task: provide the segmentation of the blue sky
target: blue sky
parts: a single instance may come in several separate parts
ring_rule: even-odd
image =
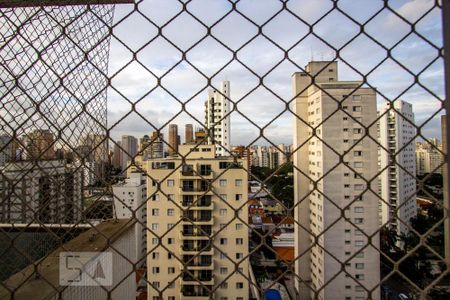
[[[237,109],[260,127],[264,127],[284,110],[286,102],[291,99],[291,75],[312,60],[329,60],[336,58],[336,52],[319,39],[324,40],[335,48],[341,48],[360,32],[360,27],[337,9],[318,22],[321,17],[333,7],[333,0],[305,0],[287,1],[288,11],[283,9],[283,2],[276,0],[243,0],[238,2],[237,9],[244,17],[235,11],[219,22],[215,23],[232,9],[231,2],[224,0],[194,0],[187,5],[188,12],[209,26],[213,26],[210,33],[233,51],[240,49],[235,60],[231,52],[209,35],[186,54],[186,59],[207,76],[212,76],[211,84],[217,87],[222,79],[231,81],[231,99],[238,102]],[[207,80],[184,60],[161,79],[161,83],[167,91],[157,86],[156,76],[162,76],[182,59],[182,54],[172,43],[185,52],[207,34],[207,29],[185,11],[162,29],[162,33],[170,42],[158,35],[158,26],[162,26],[182,10],[181,2],[167,0],[151,1],[145,0],[139,6],[139,11],[133,11],[133,5],[120,5],[116,6],[114,36],[111,41],[110,74],[115,74],[111,84],[134,104],[140,115],[133,113],[113,127],[112,135],[116,138],[123,134],[131,134],[139,137],[153,130],[149,122],[158,128],[169,122],[177,123],[182,127],[186,123],[200,124],[182,110],[182,106],[175,98],[185,104],[185,109],[201,123],[203,119],[204,103],[207,93]],[[437,49],[443,46],[440,10],[436,8],[430,11],[436,1],[430,0],[389,0],[389,7],[403,18],[386,9],[365,25],[364,30],[370,37],[361,34],[340,51],[339,80],[363,80],[360,74],[367,74],[367,82],[379,91],[377,101],[380,106],[386,98],[392,100],[398,98],[413,103],[417,124],[421,125],[440,108],[444,93],[443,62]],[[358,22],[364,23],[383,7],[384,0],[340,0],[337,7]],[[232,124],[232,144],[263,144],[264,140],[258,140],[259,129],[237,112],[231,114]],[[293,114],[285,112],[266,128],[263,135],[275,143],[292,143]],[[108,120],[110,127],[129,112],[132,106],[118,92],[109,89]],[[426,137],[440,136],[440,118],[436,117],[423,127],[422,132]],[[403,67],[391,59],[385,61],[375,70],[371,70],[387,57],[387,52],[371,39],[376,40],[387,48],[394,47],[390,53]],[[249,22],[246,17],[259,25],[265,24],[261,30],[268,38],[259,35],[249,44],[240,50],[242,45],[258,33],[258,27]],[[259,78],[247,69],[242,63],[258,75],[264,77],[263,82],[273,93],[261,87],[250,93],[260,83]],[[415,24],[418,33],[428,39],[428,43],[414,33],[410,34],[411,26],[401,18]],[[137,53],[140,64],[132,61],[133,55],[121,42]],[[408,68],[428,90],[414,83],[414,76],[403,69]],[[313,31],[321,38],[309,34],[309,24],[314,24]],[[282,49],[272,44],[269,39],[277,43]],[[284,57],[287,49],[289,60]],[[277,16],[266,23],[277,12]],[[408,35],[406,39],[397,44],[403,38]],[[352,70],[347,63],[358,71]],[[230,61],[229,65],[221,70]]]

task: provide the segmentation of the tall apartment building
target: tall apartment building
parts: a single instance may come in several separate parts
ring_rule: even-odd
[[[416,171],[417,175],[423,175],[427,173],[435,173],[442,174],[442,164],[444,159],[443,152],[442,144],[436,139],[430,139],[430,140],[416,143]]]
[[[178,125],[174,124],[170,124],[169,127],[169,141],[168,150],[169,156],[173,156],[177,154],[178,153],[179,141],[180,139],[178,133]]]
[[[81,220],[82,196],[82,171],[75,166],[67,165],[64,161],[58,160],[39,160],[37,161],[22,161],[7,163],[0,174],[0,194],[2,201],[0,204],[0,223],[47,223],[45,224],[54,223],[58,224],[63,223],[76,223]]]
[[[293,74],[294,111],[298,117],[295,118],[293,149],[300,147],[294,154],[294,164],[301,172],[294,170],[294,181],[295,203],[299,203],[295,210],[295,219],[302,225],[295,227],[295,257],[301,256],[295,263],[295,272],[301,278],[295,283],[301,299],[364,299],[369,298],[364,288],[373,289],[380,281],[380,263],[379,252],[372,246],[362,249],[368,242],[366,234],[370,236],[378,230],[378,199],[376,194],[366,190],[367,186],[360,176],[370,179],[377,173],[377,144],[365,136],[364,126],[368,126],[377,118],[375,89],[361,87],[362,82],[338,81],[337,62],[323,61],[309,63],[306,67],[306,71]],[[372,238],[371,242],[375,247],[379,247],[379,238],[376,233]],[[370,128],[369,132],[372,137],[377,138],[377,127]],[[370,299],[380,299],[379,290],[375,289]],[[347,273],[360,281],[356,283],[352,278],[341,272],[343,265]],[[377,183],[372,183],[371,188],[376,191]],[[341,211],[345,212],[347,220],[341,217]]]
[[[416,147],[414,139],[416,132],[414,125],[414,115],[411,103],[399,100],[394,102],[393,107],[389,101],[380,112],[379,129],[379,140],[381,147],[379,147],[380,170],[385,170],[379,175],[381,186],[380,195],[383,201],[380,201],[381,209],[381,221],[383,225],[388,224],[396,229],[399,234],[408,232],[407,223],[408,225],[410,218],[417,216],[416,189],[416,164],[415,157]]]
[[[116,141],[113,146],[113,150],[112,165],[116,168],[121,168],[122,164],[122,160],[123,152],[121,149],[121,141]]]
[[[147,249],[147,232],[146,228],[147,216],[146,211],[147,207],[146,203],[147,197],[147,191],[146,176],[142,173],[136,172],[132,172],[129,178],[125,179],[125,181],[112,186],[114,198],[114,214],[117,219],[134,219],[137,221],[135,225],[135,243],[136,255],[135,254],[136,261],[132,262],[137,264],[138,267],[142,266],[145,262],[144,256],[145,257]]]
[[[128,162],[130,162],[136,155],[138,151],[138,144],[137,140],[134,136],[124,135],[122,136],[121,145],[122,149],[121,162],[122,171],[123,171],[127,168]]]
[[[193,125],[191,124],[186,124],[185,127],[185,143],[188,144],[193,143],[194,141],[194,134]]]
[[[230,155],[230,116],[228,115],[230,110],[230,81],[222,81],[219,90],[211,89],[208,92],[208,98],[205,103],[205,127],[209,130],[208,143],[216,145],[216,156],[226,156]]]
[[[148,300],[162,295],[157,292],[164,289],[163,299],[203,300],[210,299],[248,299],[249,290],[248,271],[248,230],[244,223],[249,216],[244,204],[247,200],[247,174],[245,169],[246,159],[234,159],[230,157],[215,157],[215,145],[180,145],[179,150],[182,156],[187,155],[185,163],[178,157],[167,157],[163,159],[152,159],[147,162],[147,172],[156,180],[147,182],[149,199],[147,203],[148,245],[149,253],[147,257],[148,274],[147,279],[150,283],[148,287]],[[235,218],[235,209],[238,213],[239,219]],[[240,263],[235,271],[235,262]],[[209,292],[214,289],[213,295]]]
[[[28,159],[41,160],[55,159],[54,138],[54,134],[50,130],[46,129],[35,129],[34,131],[30,132],[24,136],[22,144],[24,147],[24,158]]]

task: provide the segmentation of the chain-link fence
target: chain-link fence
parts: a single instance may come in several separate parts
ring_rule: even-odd
[[[0,1],[0,125],[0,299],[132,299],[447,299],[449,294],[448,261],[448,198],[446,170],[445,111],[444,41],[443,15],[450,5],[447,0],[381,1],[317,0],[229,1],[138,1],[23,1]],[[95,253],[95,273],[88,266],[81,253]]]

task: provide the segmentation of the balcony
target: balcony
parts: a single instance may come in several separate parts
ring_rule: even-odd
[[[206,299],[211,299],[208,297],[212,296],[214,298],[212,293],[208,290],[212,290],[213,286],[201,286],[201,287],[194,285],[184,285],[181,291],[181,299],[186,300],[196,300],[201,299],[199,300]]]
[[[214,249],[210,246],[191,246],[181,245],[180,248],[181,255],[198,255],[199,253],[203,255],[213,255],[214,253]]]
[[[181,279],[181,284],[184,285],[188,284],[191,285],[213,285],[214,283],[214,275],[211,271],[207,271],[203,273],[205,271],[198,271],[198,273],[191,274],[194,272],[189,273],[185,273],[180,277]]]
[[[184,201],[182,200],[180,201],[182,206],[185,207],[189,207],[189,210],[202,210],[200,209],[207,210],[213,210],[214,208],[213,204],[210,198],[209,200],[200,199],[195,202],[191,201]]]

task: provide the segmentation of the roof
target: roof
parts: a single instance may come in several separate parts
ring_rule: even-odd
[[[277,254],[280,259],[286,262],[290,262],[294,261],[295,255],[294,251],[294,247],[273,247],[273,249]]]
[[[120,220],[107,220],[88,230],[58,248],[44,258],[35,262],[37,267],[39,267],[39,278],[34,277],[35,264],[31,264],[19,272],[13,275],[2,283],[11,290],[15,290],[14,299],[29,299],[38,300],[50,298],[56,291],[56,289],[61,290],[64,288],[59,286],[59,260],[60,252],[69,251],[89,252],[102,251],[106,250],[112,242],[114,242],[137,221],[129,219],[122,219]],[[2,285],[0,285],[0,299],[10,299],[11,293]]]
[[[276,224],[280,224],[293,225],[294,223],[294,219],[290,216],[272,216],[273,222]]]

